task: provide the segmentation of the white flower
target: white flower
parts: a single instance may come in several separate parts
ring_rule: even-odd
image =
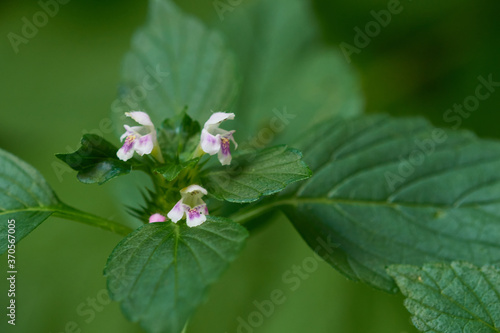
[[[136,152],[140,155],[149,154],[153,153],[153,155],[158,161],[163,162],[163,159],[158,145],[156,131],[155,127],[147,113],[139,111],[129,112],[124,114],[143,126],[137,126],[131,127],[127,125],[124,125],[126,132],[121,136],[120,141],[126,140],[125,141],[122,147],[118,150],[117,155],[120,160],[126,161],[133,157],[134,152]]]
[[[175,224],[186,215],[186,222],[189,227],[194,227],[200,225],[207,220],[205,215],[208,215],[208,209],[206,204],[201,198],[202,196],[207,194],[207,191],[199,185],[190,185],[180,191],[182,197],[167,215]]]
[[[161,222],[165,222],[166,221],[166,217],[158,213],[154,213],[156,214],[151,215],[149,219],[149,223]]]
[[[219,128],[220,124],[227,119],[233,120],[235,116],[234,113],[215,112],[208,120],[205,124],[201,134],[200,144],[203,151],[211,155],[218,154],[218,158],[222,165],[228,165],[231,163],[230,140],[235,144],[235,150],[238,146],[233,137],[234,130],[228,131]]]

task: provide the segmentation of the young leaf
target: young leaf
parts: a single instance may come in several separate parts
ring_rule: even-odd
[[[167,161],[184,163],[192,160],[192,156],[200,141],[201,128],[199,123],[188,116],[188,115],[184,113],[164,121],[158,133],[158,141],[163,150],[163,154]]]
[[[159,167],[154,170],[155,173],[160,174],[168,181],[172,181],[173,180],[179,175],[181,171],[192,166],[196,165],[199,159],[200,158],[195,158],[197,159],[193,159],[186,162],[180,163],[175,162],[169,163],[167,165]]]
[[[313,177],[284,191],[279,202],[272,203],[273,207],[282,204],[286,213],[297,229],[313,249],[318,247],[318,237],[329,236],[338,247],[331,257],[330,263],[349,277],[388,291],[394,291],[395,285],[384,269],[391,264],[404,264],[421,265],[427,262],[461,260],[481,265],[500,261],[500,148],[500,142],[479,139],[469,132],[436,130],[427,122],[418,118],[395,119],[384,115],[377,115],[342,121],[338,118],[311,129],[298,146],[304,154],[304,159],[314,172]]]
[[[125,56],[122,74],[123,85],[119,99],[113,106],[114,117],[120,117],[116,123],[123,123],[123,114],[131,109],[147,111],[155,124],[181,113],[187,106],[190,115],[196,118],[208,118],[211,111],[227,110],[235,97],[238,84],[235,73],[235,65],[233,57],[227,50],[221,37],[218,33],[208,30],[199,20],[181,12],[173,2],[168,0],[150,0],[149,18],[147,24],[134,34],[131,51]]]
[[[209,169],[202,175],[202,182],[210,194],[221,200],[239,203],[247,203],[255,201],[261,197],[276,193],[284,189],[287,185],[297,181],[309,178],[312,172],[302,160],[302,154],[298,150],[290,148],[286,146],[277,146],[253,153],[249,153],[237,156],[233,159],[230,167],[220,166]]]
[[[239,134],[249,136],[262,145],[276,137],[278,142],[287,144],[296,138],[296,134],[313,123],[319,123],[335,115],[346,116],[360,114],[364,105],[359,82],[343,56],[338,52],[324,46],[311,5],[311,1],[303,0],[258,0],[243,3],[235,11],[219,11],[220,23],[218,27],[223,31],[230,46],[236,53],[242,69],[244,79],[241,89],[241,96],[236,111],[238,121],[234,123]]]
[[[413,316],[412,320],[415,326],[423,332],[435,333],[478,332],[488,333],[500,332],[500,272],[499,268],[491,266],[476,267],[468,263],[460,262],[453,262],[449,264],[440,263],[434,264],[427,264],[422,267],[402,265],[396,265],[389,267],[388,272],[395,280],[402,293],[406,296],[405,306]]]
[[[130,173],[131,169],[131,164],[119,160],[116,154],[118,149],[100,136],[92,134],[85,134],[81,140],[81,147],[73,153],[67,154],[56,154],[56,157],[69,165],[73,169],[78,172],[77,177],[81,182],[89,184],[94,183],[102,184],[112,178]]]
[[[28,164],[15,156],[5,151],[0,149],[0,217],[2,220],[0,224],[0,254],[5,252],[7,248],[8,232],[8,220],[15,220],[15,240],[18,242],[33,230],[52,214],[54,210],[60,203],[56,196],[43,177],[38,171]]]
[[[185,223],[174,224],[170,222],[146,224],[120,242],[109,257],[105,272],[108,279],[108,287],[112,299],[120,302],[124,313],[133,322],[139,321],[146,331],[152,333],[168,332],[173,333],[180,333],[186,322],[204,299],[207,289],[221,274],[230,262],[234,260],[242,248],[248,233],[245,228],[227,219],[207,216],[207,221],[199,227],[188,228]]]

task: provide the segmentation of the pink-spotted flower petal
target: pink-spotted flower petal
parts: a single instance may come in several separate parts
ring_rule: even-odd
[[[126,112],[126,115],[134,120],[142,126],[132,126],[124,125],[126,132],[121,136],[120,140],[124,142],[123,146],[118,150],[117,155],[120,160],[126,161],[132,158],[135,151],[142,156],[146,154],[152,154],[158,161],[163,162],[163,158],[158,144],[156,130],[148,114],[141,111]]]
[[[221,139],[219,134],[215,136],[211,134],[205,129],[202,130],[202,131],[200,144],[203,151],[211,155],[213,155],[217,153],[220,149],[221,145]]]
[[[235,116],[234,113],[215,112],[206,122],[202,131],[200,142],[201,149],[206,153],[213,155],[218,154],[218,158],[222,165],[229,165],[231,162],[230,140],[234,143],[236,150],[237,144],[233,137],[234,130],[229,131],[219,128],[221,123],[226,120],[233,120]]]
[[[154,148],[154,144],[152,134],[148,134],[139,138],[136,145],[135,146],[135,150],[138,154],[142,156],[145,154],[150,154]]]
[[[182,198],[181,200],[177,202],[175,206],[170,211],[167,215],[170,220],[172,220],[172,222],[176,223],[182,218],[184,214],[184,210],[182,202]]]
[[[187,216],[186,220],[186,224],[190,227],[195,227],[200,225],[206,221],[206,216],[196,209],[192,208],[193,209],[189,209],[186,213]]]
[[[218,153],[218,158],[222,165],[230,165],[232,158],[230,150],[230,144],[229,139],[225,138],[222,138],[221,143],[221,147]]]
[[[180,191],[182,197],[167,215],[169,219],[176,223],[185,216],[186,218],[186,224],[190,227],[194,227],[200,225],[206,221],[206,215],[208,215],[208,209],[206,203],[200,198],[208,192],[202,187],[198,185],[190,185]]]
[[[117,154],[118,158],[124,161],[126,161],[132,157],[134,153],[134,147],[136,143],[136,138],[134,135],[130,135],[128,136],[127,136],[125,141],[122,147],[118,150]]]

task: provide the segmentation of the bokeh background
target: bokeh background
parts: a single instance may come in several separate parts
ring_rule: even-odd
[[[17,155],[40,170],[62,199],[70,204],[106,217],[122,220],[134,225],[113,197],[123,178],[101,187],[79,184],[74,173],[54,169],[55,153],[76,150],[83,131],[101,130],[108,139],[116,143],[118,138],[105,126],[100,128],[100,122],[108,117],[117,89],[122,55],[127,51],[132,32],[145,21],[147,2],[126,0],[73,0],[61,7],[59,13],[15,54],[7,38],[9,32],[20,33],[23,16],[29,17],[41,9],[36,1],[1,0],[0,8],[0,147]],[[353,54],[350,64],[358,73],[363,90],[367,112],[388,112],[395,115],[424,115],[438,126],[448,126],[443,117],[445,111],[474,93],[479,74],[500,81],[500,19],[500,2],[494,0],[475,2],[460,0],[445,2],[415,0],[403,2],[404,8],[359,54]],[[258,231],[249,242],[243,254],[211,290],[208,302],[200,308],[191,323],[190,332],[211,333],[236,332],[239,316],[245,318],[256,309],[253,302],[268,299],[272,289],[285,290],[287,299],[255,332],[264,333],[298,332],[387,333],[416,332],[402,303],[402,297],[386,294],[347,280],[323,262],[293,293],[282,280],[282,274],[312,254],[288,222],[282,218],[274,224]],[[109,303],[102,297],[105,284],[102,271],[108,255],[119,240],[119,236],[80,224],[51,217],[17,247],[18,282],[16,328],[8,327],[2,310],[0,332],[61,333],[142,332],[138,325],[127,322],[116,303]],[[356,26],[362,28],[373,19],[369,11],[387,9],[387,1],[361,0],[354,2],[311,0],[326,43],[338,50],[341,42],[352,44]],[[500,88],[463,122],[462,128],[474,130],[481,137],[498,138]],[[209,23],[218,20],[211,0],[185,0],[179,5]],[[6,306],[6,279],[0,280],[0,309]],[[4,272],[6,256],[2,256],[0,266]],[[96,298],[95,308],[88,305]],[[76,310],[87,311],[82,317]]]

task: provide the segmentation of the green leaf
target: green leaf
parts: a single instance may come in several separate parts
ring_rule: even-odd
[[[302,160],[302,154],[298,150],[290,148],[286,146],[277,146],[253,153],[248,153],[237,156],[232,160],[230,167],[222,166],[209,169],[202,174],[202,182],[210,194],[221,200],[239,203],[247,203],[255,201],[261,197],[277,193],[284,189],[287,185],[311,177],[311,172],[307,166]]]
[[[113,251],[108,260],[105,273],[108,278],[108,287],[112,299],[120,302],[124,314],[133,322],[139,321],[145,330],[152,333],[161,332],[180,333],[196,308],[203,302],[208,288],[222,273],[240,251],[248,234],[245,228],[227,219],[207,216],[207,221],[199,227],[190,228],[183,222],[176,224],[170,222],[146,224],[122,240]]]
[[[395,291],[395,284],[385,271],[385,267],[392,264],[404,264],[421,265],[427,262],[462,260],[478,265],[500,262],[500,142],[479,139],[469,132],[438,130],[421,118],[397,119],[377,114],[344,121],[337,118],[311,129],[298,145],[304,155],[304,160],[312,169],[314,176],[285,190],[279,201],[270,203],[273,208],[283,204],[286,214],[310,246],[315,249],[325,241],[337,244],[336,250],[327,259],[336,268],[349,277],[388,291]]]
[[[405,306],[413,316],[412,320],[415,326],[423,332],[436,333],[451,333],[462,332],[487,333],[500,332],[500,272],[499,268],[491,266],[476,267],[468,263],[460,262],[453,262],[449,264],[440,263],[432,264],[427,264],[422,267],[399,265],[389,267],[388,272],[395,280],[402,293],[406,296]]]
[[[233,110],[237,114],[235,125],[238,133],[251,136],[252,144],[256,143],[263,147],[276,138],[279,143],[287,143],[296,138],[296,134],[314,123],[319,123],[335,115],[351,116],[361,113],[363,106],[363,101],[359,82],[341,54],[335,50],[324,46],[311,5],[311,1],[303,0],[260,0],[242,4],[234,11],[225,13],[219,26],[226,36],[228,43],[238,56],[244,79],[241,89],[241,96],[238,106]]]
[[[73,169],[78,172],[77,177],[81,182],[89,184],[94,183],[102,184],[107,181],[118,176],[130,173],[132,167],[131,164],[120,160],[116,154],[118,149],[100,136],[92,134],[85,134],[81,140],[81,147],[73,153],[67,154],[56,154],[56,157],[69,165]]]
[[[33,167],[12,154],[0,149],[0,217],[4,222],[0,223],[0,239],[5,240],[0,243],[0,255],[7,250],[8,228],[7,220],[15,220],[15,239],[17,243],[53,214],[58,217],[80,222],[101,228],[120,234],[125,235],[131,232],[130,228],[120,224],[73,208],[60,201],[41,174]]]
[[[236,94],[238,84],[235,73],[235,63],[232,54],[227,51],[220,34],[209,30],[197,19],[182,13],[172,1],[164,0],[151,0],[148,20],[145,26],[138,30],[134,35],[130,52],[125,56],[122,73],[123,83],[119,98],[113,105],[113,113],[118,127],[125,121],[124,113],[133,109],[147,111],[154,122],[158,124],[166,118],[170,118],[180,113],[187,107],[190,115],[197,119],[208,119],[211,111],[227,110],[231,105]]]
[[[193,120],[184,112],[173,118],[166,119],[163,123],[159,131],[158,136],[159,145],[162,147],[163,154],[167,161],[176,162],[189,162],[192,158],[193,153],[196,149],[200,141],[201,128],[198,122]]]
[[[196,165],[200,158],[196,158],[183,163],[177,163],[173,162],[155,169],[154,172],[158,174],[160,174],[166,179],[164,180],[170,181],[174,180],[180,173],[181,171],[185,169]]]
[[[15,219],[15,237],[17,243],[32,231],[53,213],[53,208],[61,204],[41,174],[31,166],[10,153],[0,149],[0,216],[1,220],[0,227],[0,254],[5,252],[7,248],[8,226],[7,221]]]

